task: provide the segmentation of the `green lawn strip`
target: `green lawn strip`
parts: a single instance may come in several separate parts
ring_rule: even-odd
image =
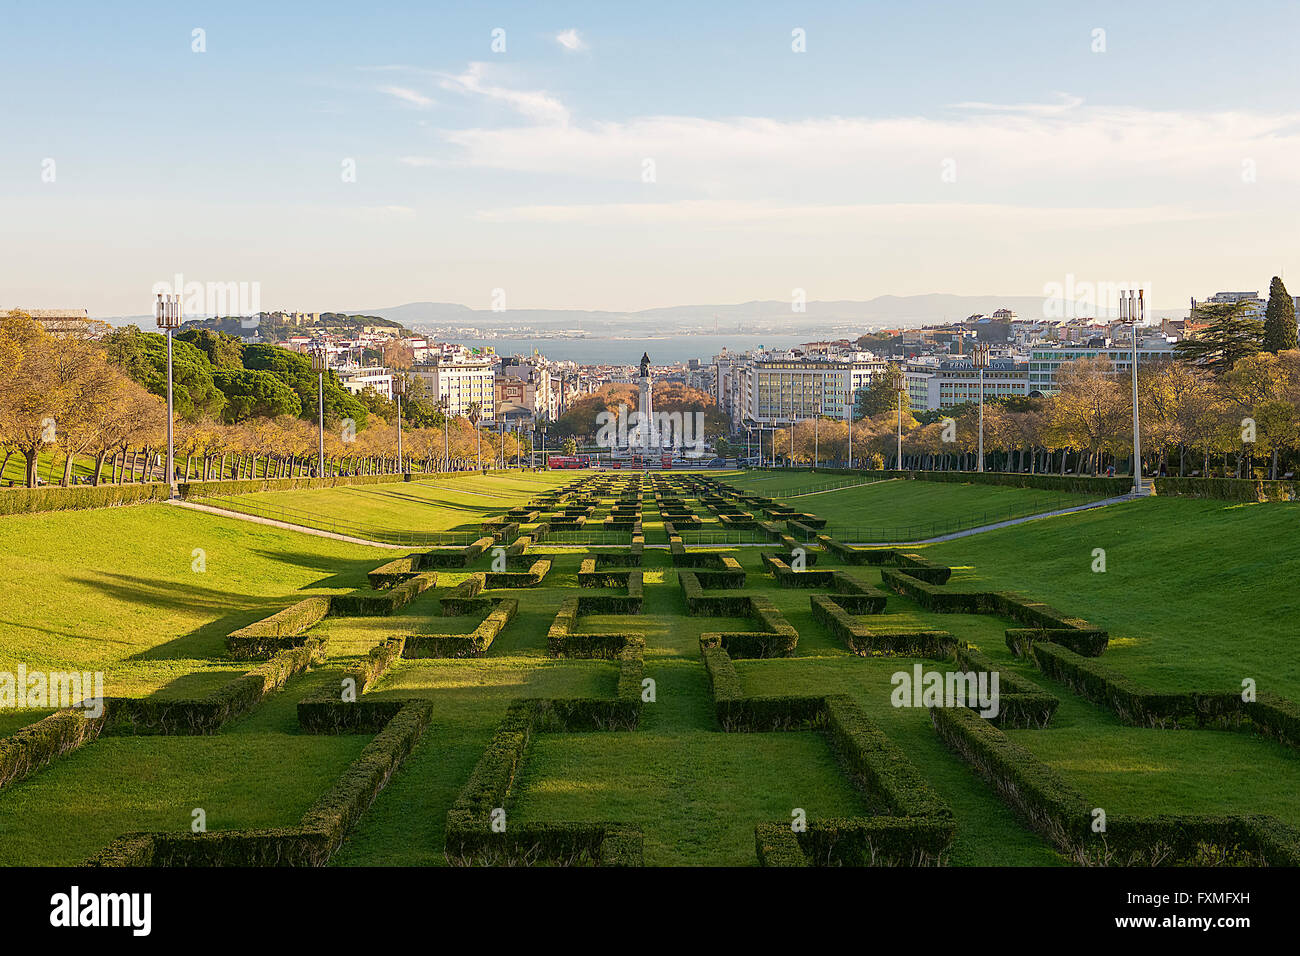
[[[493,475],[451,475],[398,483],[256,493],[238,496],[229,502],[236,509],[242,504],[271,509],[279,508],[323,518],[335,518],[357,529],[373,528],[382,531],[416,531],[477,530],[480,523],[523,503],[540,492],[559,484],[558,475],[550,481]]]
[[[224,657],[225,635],[312,593],[339,593],[366,586],[365,573],[391,556],[390,552],[154,504],[111,509],[9,516],[0,521],[0,572],[7,582],[0,603],[0,669],[13,671],[20,661],[30,668],[104,670],[110,683],[118,662]],[[204,571],[194,571],[195,557],[202,557]]]
[[[1300,614],[1300,596],[1293,584],[1300,565],[1300,536],[1294,534],[1300,503],[1232,504],[1210,501],[1156,498],[1117,505],[1098,511],[1058,517],[929,547],[922,553],[956,567],[950,587],[964,589],[1011,589],[1085,617],[1112,635],[1103,662],[1153,690],[1229,690],[1241,687],[1242,678],[1254,677],[1259,689],[1300,701],[1300,670],[1282,664],[1294,658],[1293,622]],[[1106,573],[1092,571],[1095,548],[1105,549]]]
[[[827,491],[787,500],[790,507],[817,515],[828,521],[826,532],[845,540],[860,541],[869,531],[871,540],[921,539],[953,531],[1087,503],[1096,499],[1092,496],[995,485],[945,483],[898,479]],[[803,492],[820,486],[810,478],[821,478],[826,486],[844,482],[844,478],[803,474],[781,476],[784,480],[757,485],[737,479],[727,479],[736,487],[779,499],[785,491]]]
[[[444,865],[443,844],[445,816],[481,755],[509,702],[520,697],[613,697],[617,674],[615,664],[602,661],[562,661],[531,658],[490,657],[472,660],[432,660],[398,661],[369,694],[381,698],[428,697],[436,702],[435,717],[418,745],[358,825],[333,862],[340,865]]]

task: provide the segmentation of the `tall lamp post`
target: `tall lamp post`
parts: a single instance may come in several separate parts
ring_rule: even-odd
[[[170,497],[177,497],[177,488],[175,474],[173,422],[174,418],[173,391],[173,363],[172,332],[182,324],[182,303],[180,294],[164,296],[158,292],[156,304],[156,318],[157,326],[164,331],[167,347],[167,446],[166,471]]]
[[[1145,321],[1144,290],[1140,289],[1135,292],[1130,289],[1127,298],[1120,292],[1121,320],[1127,318],[1131,321],[1132,337],[1132,386],[1133,420],[1133,493],[1138,496],[1144,494],[1141,467],[1141,453],[1138,386],[1138,324]]]
[[[396,412],[399,466],[405,472],[405,467],[402,428],[402,398],[405,388],[405,380],[400,375],[393,380],[392,390],[396,403]]]
[[[986,343],[975,344],[972,355],[973,363],[978,368],[979,411],[977,472],[983,473],[984,469],[984,373],[990,362],[990,346]]]
[[[440,470],[445,471],[449,469],[449,422],[450,402],[448,397],[441,397],[438,402],[438,406],[442,412],[444,419],[444,455]]]
[[[902,445],[902,408],[906,383],[906,377],[901,365],[896,371],[895,375],[898,392],[897,433],[897,444],[896,461],[897,469],[901,472],[903,468]]]
[[[318,373],[318,463],[317,478],[324,478],[324,415],[323,382],[325,372],[327,365],[327,351],[323,346],[317,349],[312,350],[312,369]]]
[[[852,445],[852,433],[854,402],[854,392],[851,388],[847,394],[846,406],[848,425],[847,448],[847,468],[851,471],[853,466]]]
[[[478,427],[481,417],[480,408],[476,402],[470,408],[468,416],[476,432],[476,469],[481,471],[481,432]]]

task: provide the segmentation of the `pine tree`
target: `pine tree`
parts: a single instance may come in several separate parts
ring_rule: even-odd
[[[1273,353],[1295,349],[1299,346],[1297,332],[1297,322],[1294,301],[1287,291],[1280,277],[1274,276],[1271,281],[1264,326],[1263,349]]]

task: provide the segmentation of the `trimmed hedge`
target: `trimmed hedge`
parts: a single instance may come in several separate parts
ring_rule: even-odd
[[[0,737],[0,789],[30,776],[61,757],[98,738],[105,728],[106,720],[103,714],[97,718],[87,717],[81,709],[67,709],[58,711],[28,725],[5,737]]]
[[[192,699],[142,698],[106,698],[104,702],[106,726],[104,732],[110,735],[160,734],[165,735],[199,735],[215,733],[227,722],[250,711],[265,698],[280,689],[289,678],[305,672],[312,666],[323,661],[325,656],[325,639],[310,638],[300,646],[278,652],[268,661],[227,683],[205,697]]]
[[[1239,692],[1213,692],[1193,691],[1161,692],[1146,690],[1126,676],[1115,671],[1093,658],[1086,658],[1058,644],[1041,642],[1032,645],[1032,658],[1045,675],[1062,683],[1084,698],[1114,711],[1123,722],[1131,725],[1167,728],[1192,727],[1235,727],[1247,722],[1248,718]]]
[[[307,598],[265,618],[233,632],[226,639],[226,646],[231,657],[237,660],[264,659],[279,651],[287,649],[301,643],[297,638],[327,616],[331,610],[331,596],[316,596]]]
[[[1035,829],[1079,863],[1093,865],[1300,865],[1300,832],[1271,816],[1164,815],[1147,817],[1107,816],[1105,833],[1092,832],[1092,805],[1028,750],[1008,739],[999,729],[967,708],[931,708],[931,718],[941,738],[991,784],[997,793]]]
[[[311,733],[340,733],[377,732],[383,728],[405,702],[392,700],[389,707],[381,711],[360,705],[361,696],[377,682],[403,653],[405,639],[399,636],[387,639],[370,650],[365,660],[345,671],[336,689],[330,684],[323,685],[314,693],[299,701],[297,710],[300,727]],[[343,694],[345,689],[350,687],[355,696],[352,701],[344,701]]]
[[[522,588],[535,587],[542,583],[552,567],[552,562],[548,559],[537,559],[530,565],[526,571],[505,572],[489,571],[484,573],[485,587],[489,589],[508,588]]]
[[[899,479],[968,484],[988,484],[1063,492],[1095,494],[1099,499],[1122,496],[1132,489],[1132,477],[1084,476],[995,472],[929,471],[891,471],[832,468],[782,469],[782,471],[803,471],[859,477],[869,480]]]
[[[437,573],[423,572],[390,588],[378,590],[360,590],[331,597],[330,616],[356,617],[361,616],[389,616],[407,605],[426,590],[436,585]]]
[[[507,823],[503,832],[494,832],[491,823],[493,811],[508,808],[515,782],[535,734],[548,731],[634,729],[641,710],[640,684],[644,644],[637,642],[620,654],[619,696],[612,700],[519,700],[512,703],[446,817],[445,850],[448,862],[458,865],[555,864],[564,865],[638,866],[643,864],[643,837],[639,828],[613,823]]]
[[[931,584],[939,585],[946,584],[951,575],[951,567],[927,559],[920,555],[895,548],[856,548],[845,544],[825,534],[816,536],[817,542],[827,551],[833,553],[842,561],[847,564],[902,568],[913,577]]]
[[[1086,620],[1068,615],[1044,603],[1035,601],[1011,592],[972,592],[948,591],[927,583],[902,570],[881,568],[882,583],[914,601],[926,610],[941,613],[989,614],[1009,617],[1029,626],[1030,632],[1020,629],[1011,629],[1015,634],[1009,634],[1007,640],[1014,651],[1020,643],[1035,641],[1033,631],[1055,632],[1068,631],[1067,639],[1080,648],[1102,653],[1108,642],[1108,632],[1094,627]]]
[[[744,697],[730,656],[719,646],[702,646],[701,652],[720,724],[727,731],[765,732],[808,728],[823,731],[845,772],[865,796],[874,816],[809,821],[806,831],[794,834],[789,824],[758,824],[755,829],[756,854],[760,865],[931,865],[943,862],[956,830],[952,812],[902,750],[847,695]]]
[[[0,488],[0,516],[67,510],[82,510],[129,505],[167,500],[171,494],[167,483],[155,482],[140,484],[85,486],[41,486],[34,488]]]
[[[1012,671],[1001,668],[975,648],[958,646],[955,652],[956,662],[966,671],[994,673],[999,674],[998,711],[997,715],[988,719],[1000,727],[1041,729],[1048,726],[1060,703],[1059,699],[1027,679]]]
[[[154,866],[324,866],[412,749],[430,722],[434,708],[431,701],[407,701],[373,740],[367,745],[330,790],[306,811],[296,826],[288,827],[196,833],[180,832],[130,833],[112,842],[87,862],[90,867]]]
[[[481,623],[470,634],[418,634],[406,636],[402,656],[406,658],[461,658],[482,656],[518,612],[518,600],[513,598],[488,600],[490,609]]]
[[[579,618],[591,614],[640,614],[642,606],[642,572],[638,569],[629,571],[627,595],[584,595],[567,598],[562,603],[548,631],[546,648],[551,656],[577,658],[616,658],[625,648],[642,639],[626,633],[581,633],[577,631]]]
[[[816,594],[809,596],[813,617],[837,637],[856,655],[865,657],[880,656],[897,656],[942,659],[950,658],[958,643],[951,633],[940,630],[896,630],[872,627],[856,620],[838,602],[837,598],[829,595]]]
[[[377,589],[393,587],[420,574],[421,554],[412,554],[404,557],[395,559],[369,572],[367,577],[372,589]]]

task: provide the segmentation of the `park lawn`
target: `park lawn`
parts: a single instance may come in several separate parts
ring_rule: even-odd
[[[224,634],[303,595],[364,587],[366,571],[406,552],[365,548],[156,504],[100,511],[12,517],[0,521],[0,556],[33,620],[60,624],[42,631],[0,623],[0,645],[17,660],[103,660],[118,687],[178,696],[206,693],[246,667],[224,659]],[[958,566],[951,586],[1011,588],[1112,628],[1115,639],[1103,660],[1146,683],[1153,674],[1180,689],[1248,667],[1264,689],[1297,681],[1284,622],[1295,606],[1282,584],[1294,576],[1300,545],[1281,540],[1300,505],[1242,506],[1160,499],[1037,521],[928,548],[926,553]],[[651,547],[644,552],[645,613],[583,617],[583,630],[636,632],[647,640],[646,666],[657,692],[636,732],[540,734],[523,765],[510,820],[608,820],[642,826],[650,864],[753,865],[753,824],[788,820],[796,806],[813,818],[864,813],[862,801],[819,733],[725,734],[717,725],[697,642],[701,632],[749,629],[748,621],[689,616],[668,551]],[[0,793],[0,862],[76,862],[128,830],[188,826],[192,808],[205,807],[210,829],[290,824],[329,787],[370,736],[301,734],[294,711],[297,699],[341,676],[345,665],[388,636],[419,633],[467,633],[477,617],[441,617],[439,602],[469,571],[439,571],[438,585],[390,618],[328,618],[311,633],[326,636],[329,660],[212,737],[104,738]],[[575,595],[577,566],[587,549],[545,547],[555,566],[540,587],[484,592],[519,600],[519,613],[480,660],[399,660],[370,693],[380,697],[434,699],[434,722],[332,861],[339,865],[441,865],[444,818],[512,699],[523,697],[612,697],[618,669],[608,660],[556,660],[545,655],[546,632],[562,600]],[[989,616],[933,614],[894,594],[874,623],[945,629],[1063,700],[1052,729],[1011,734],[1110,812],[1269,812],[1300,825],[1300,811],[1286,801],[1300,788],[1292,751],[1248,733],[1130,729],[1010,655],[1002,636],[1010,622]],[[953,809],[958,827],[950,862],[959,865],[1058,865],[1061,857],[1014,816],[975,773],[941,743],[924,710],[892,707],[890,676],[913,660],[856,658],[812,618],[807,590],[778,588],[761,567],[758,547],[716,549],[739,558],[749,575],[745,590],[771,598],[801,633],[794,658],[736,662],[743,687],[753,694],[848,693],[891,736]],[[119,583],[122,541],[155,540],[130,591]],[[1143,591],[1131,566],[1153,555],[1160,561],[1161,589]],[[208,550],[206,588],[192,606],[191,548]],[[89,618],[110,638],[101,644],[65,638]],[[0,713],[0,734],[9,733],[42,712]],[[894,495],[924,484],[959,495],[971,486],[889,482]],[[1107,547],[1108,573],[1091,572],[1092,547]],[[71,537],[92,542],[74,555],[56,548]],[[856,566],[847,572],[873,585],[880,571]],[[1160,531],[1170,539],[1153,551],[1142,538]],[[46,577],[45,591],[28,586],[34,567]],[[484,493],[479,515],[501,508]],[[212,539],[206,546],[187,540],[201,530]]]
[[[487,474],[452,473],[444,477],[419,478],[415,481],[264,492],[212,498],[208,503],[308,526],[364,537],[366,532],[460,532],[465,544],[478,536],[479,524],[573,478],[559,473]]]
[[[803,473],[795,475],[779,475],[770,483],[731,481],[738,487],[752,488],[753,493],[776,497],[801,511],[827,519],[826,533],[850,543],[878,543],[915,541],[1013,518],[1045,513],[1095,501],[1096,496],[988,484],[935,482],[920,480],[890,479],[871,482],[854,487],[836,487],[846,480],[842,477]],[[809,478],[820,478],[831,488],[788,497],[785,491],[810,488]]]
[[[224,657],[225,635],[311,594],[341,593],[366,585],[365,573],[396,555],[395,551],[358,546],[157,503],[107,509],[8,516],[0,520],[0,573],[7,584],[0,595],[0,669],[11,670],[21,661],[30,669],[102,669],[113,691],[137,695],[203,668],[198,661]],[[201,548],[205,570],[197,571],[195,550]]]
[[[927,547],[924,554],[957,567],[950,587],[1016,590],[1109,629],[1112,642],[1101,661],[1154,690],[1239,690],[1244,677],[1255,678],[1258,688],[1300,701],[1300,667],[1294,623],[1300,615],[1300,597],[1294,585],[1300,574],[1300,537],[1295,533],[1300,503],[1247,504],[1154,497],[1078,514],[1056,517]],[[1105,552],[1105,573],[1092,571],[1098,547]]]
[[[0,866],[37,865],[78,865],[122,834],[139,830],[189,831],[194,808],[204,809],[209,831],[293,825],[332,786],[371,738],[366,735],[311,735],[298,732],[295,705],[327,672],[318,672],[291,680],[281,694],[267,700],[259,709],[210,736],[105,737],[64,757],[33,776],[0,790]]]

